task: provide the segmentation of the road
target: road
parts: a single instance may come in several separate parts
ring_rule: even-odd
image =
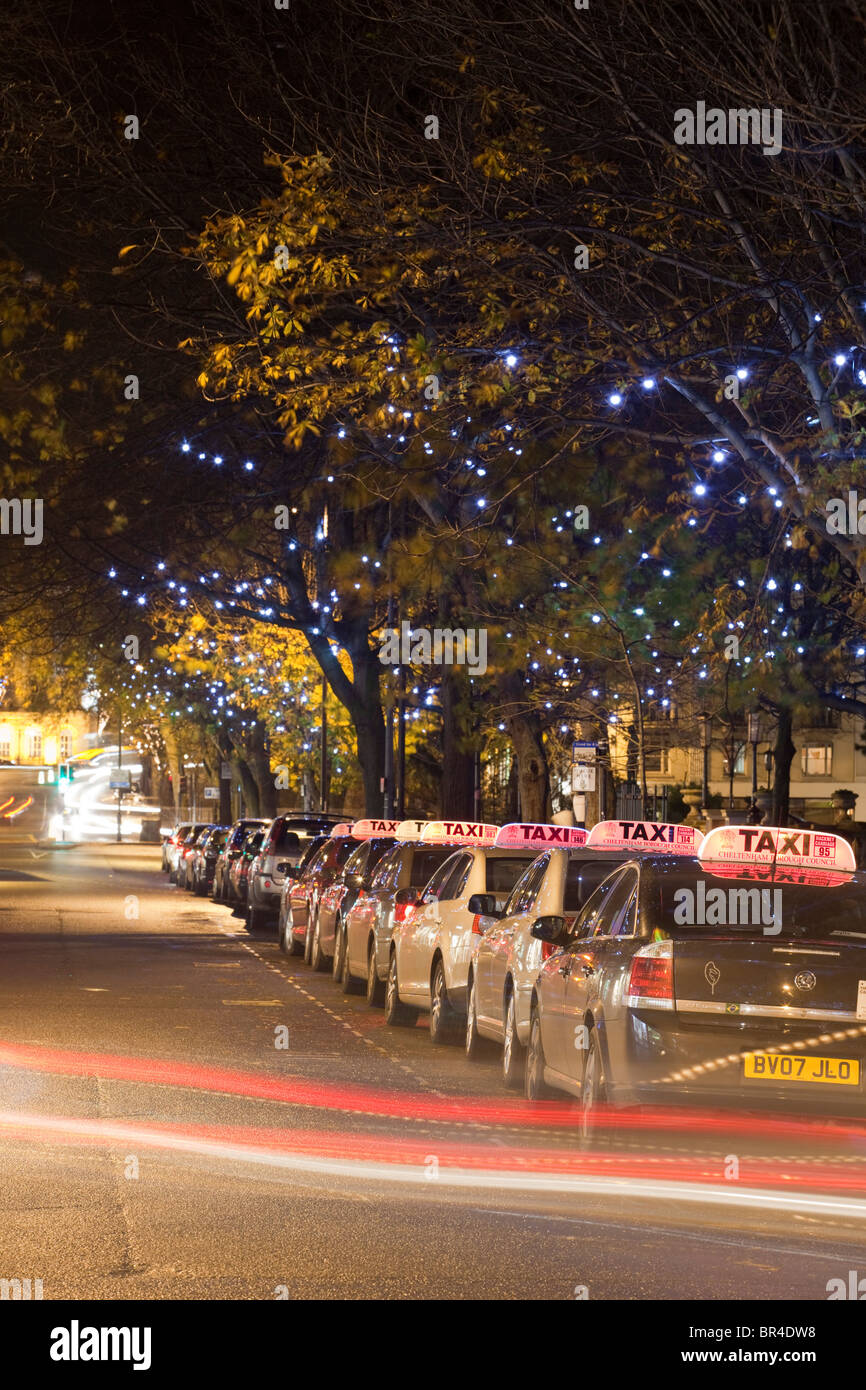
[[[575,1299],[826,1299],[827,1280],[866,1268],[866,1142],[812,1136],[732,1135],[720,1130],[626,1127],[600,1142],[596,1154],[580,1154],[570,1106],[556,1103],[535,1114],[501,1088],[495,1056],[471,1066],[458,1048],[433,1049],[422,1020],[414,1030],[387,1029],[382,1014],[279,951],[271,936],[250,937],[228,910],[168,886],[156,847],[97,845],[45,852],[5,844],[0,858],[0,1278],[41,1279],[44,1299]],[[725,1178],[734,1157],[740,1178]]]

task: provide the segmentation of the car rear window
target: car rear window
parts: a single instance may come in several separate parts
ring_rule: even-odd
[[[568,863],[563,908],[564,913],[578,912],[582,908],[595,889],[612,870],[610,861],[572,860]]]
[[[410,886],[419,888],[424,887],[440,864],[454,853],[453,846],[444,846],[440,848],[422,849],[416,849],[413,853],[410,875]]]
[[[686,876],[674,873],[659,878],[653,890],[653,924],[675,935],[734,933],[749,936],[770,936],[774,941],[797,940],[845,940],[866,944],[866,883],[864,876],[820,871],[827,881],[821,885],[798,883],[789,880],[734,877],[706,872]]]
[[[486,891],[497,895],[510,893],[517,881],[527,868],[531,860],[525,857],[519,859],[488,857],[486,864]]]

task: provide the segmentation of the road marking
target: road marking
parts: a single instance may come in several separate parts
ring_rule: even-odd
[[[272,1000],[245,1000],[223,999],[220,1003],[230,1006],[234,1005],[245,1006],[278,1007],[284,1007],[284,1001],[271,999]]]

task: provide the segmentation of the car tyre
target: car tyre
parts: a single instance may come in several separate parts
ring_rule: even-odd
[[[466,1021],[465,1040],[465,1053],[468,1060],[477,1061],[482,1055],[482,1039],[478,1030],[476,1000],[476,983],[474,975],[469,986]]]
[[[396,952],[392,952],[389,964],[389,972],[387,980],[385,996],[385,1022],[390,1026],[401,1026],[408,1027],[415,1025],[417,1018],[417,1009],[401,1002],[399,998],[399,988]]]
[[[552,1098],[553,1092],[544,1079],[544,1070],[545,1062],[541,1032],[540,1018],[536,1007],[532,1009],[529,1043],[527,1051],[524,1079],[524,1091],[527,1101],[538,1101]]]
[[[375,941],[370,941],[368,952],[366,987],[366,999],[369,1007],[382,1007],[385,1002],[385,994],[386,990],[385,983],[378,977]]]
[[[429,1021],[431,1041],[437,1045],[444,1045],[455,1041],[458,1030],[458,1017],[448,998],[443,962],[440,958],[436,963],[431,989],[431,1007]]]
[[[585,1143],[596,1136],[597,1128],[598,1108],[605,1103],[605,1086],[602,1055],[595,1028],[590,1033],[586,1055],[580,1101],[579,1136]]]
[[[510,1089],[519,1090],[523,1082],[526,1058],[525,1050],[519,1040],[516,1021],[516,1004],[513,989],[507,994],[502,1061],[504,1084]]]
[[[321,945],[319,915],[317,911],[312,938],[310,957],[310,963],[314,972],[321,973],[326,972],[328,962]]]
[[[339,935],[341,965],[340,980],[344,995],[354,995],[360,993],[364,985],[352,974],[350,969],[347,936],[344,928]]]

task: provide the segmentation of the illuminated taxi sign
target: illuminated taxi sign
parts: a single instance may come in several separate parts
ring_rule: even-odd
[[[853,847],[844,838],[829,832],[785,828],[741,826],[717,826],[708,833],[700,850],[701,861],[708,861],[773,866],[780,868],[808,868],[853,871],[857,868]]]
[[[407,819],[402,821],[397,824],[394,833],[396,839],[402,841],[416,841],[421,839],[423,832],[428,824],[428,821]]]
[[[421,835],[421,840],[425,842],[452,843],[491,846],[495,844],[500,827],[491,824],[457,821],[431,821],[426,824]]]
[[[396,820],[361,819],[355,822],[350,829],[354,839],[368,839],[376,837],[394,837],[400,823]]]
[[[333,827],[330,833],[330,838],[343,837],[351,835],[353,828],[351,823],[339,823]]]
[[[586,841],[586,847],[606,850],[615,849],[628,849],[637,852],[684,854],[696,855],[704,838],[702,832],[694,827],[686,825],[637,821],[601,821],[592,828]]]
[[[496,847],[517,848],[536,848],[540,850],[548,846],[571,847],[583,845],[587,840],[587,831],[578,827],[536,823],[510,823],[500,829],[494,842]]]

